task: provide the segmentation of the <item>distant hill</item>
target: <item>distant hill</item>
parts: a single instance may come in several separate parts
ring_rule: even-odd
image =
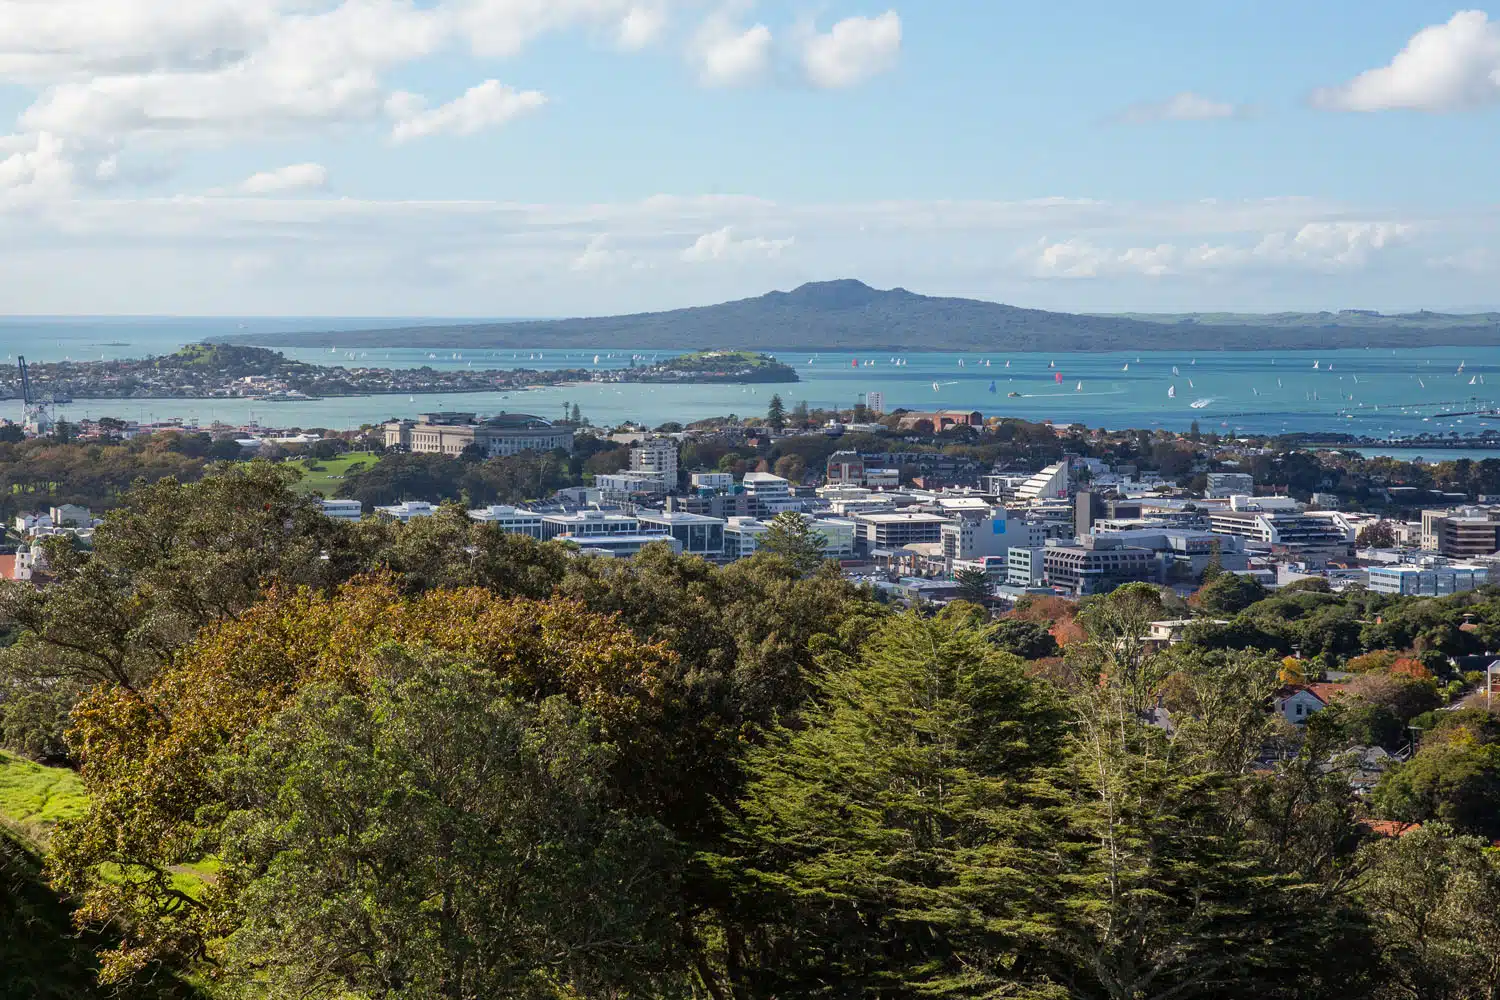
[[[224,342],[273,347],[412,347],[453,349],[518,348],[754,349],[808,351],[828,350],[1095,351],[1174,349],[1273,349],[1500,344],[1500,314],[1457,316],[1423,313],[1391,317],[1360,311],[1318,314],[1135,316],[1069,314],[1030,309],[978,300],[924,296],[901,288],[879,290],[852,279],[805,284],[793,290],[708,306],[610,317],[396,328],[362,331],[258,334],[216,338]]]

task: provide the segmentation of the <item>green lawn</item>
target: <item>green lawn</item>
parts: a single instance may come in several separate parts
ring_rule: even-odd
[[[42,847],[57,821],[81,815],[86,807],[86,798],[82,783],[76,773],[66,768],[48,767],[0,750],[0,822],[34,847]]]
[[[303,471],[303,479],[295,486],[298,492],[306,494],[316,493],[331,498],[348,475],[351,467],[362,464],[367,468],[373,466],[379,458],[372,452],[350,452],[328,460],[316,460],[304,459],[286,463]],[[316,470],[310,469],[311,465],[319,466]]]

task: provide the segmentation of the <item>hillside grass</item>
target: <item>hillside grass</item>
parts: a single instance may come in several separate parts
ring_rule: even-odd
[[[59,821],[82,815],[88,803],[81,779],[71,769],[45,766],[0,750],[0,823],[30,849],[40,851],[44,848],[52,830]]]
[[[362,463],[367,468],[372,466],[380,459],[374,452],[349,452],[332,459],[324,460],[306,459],[288,460],[287,464],[303,473],[303,478],[293,487],[297,492],[304,495],[317,494],[330,499],[349,475],[351,467]]]
[[[0,750],[0,1000],[25,997],[40,1000],[102,1000],[130,996],[139,1000],[180,1000],[205,996],[194,985],[172,976],[160,975],[140,987],[125,990],[97,985],[98,952],[116,943],[100,933],[76,930],[72,921],[73,907],[46,884],[41,861],[56,823],[82,814],[88,801],[78,774],[66,768],[48,767]],[[186,891],[202,890],[202,876],[210,876],[217,865],[211,859],[173,874]]]

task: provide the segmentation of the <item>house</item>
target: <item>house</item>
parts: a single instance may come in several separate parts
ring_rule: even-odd
[[[1288,723],[1299,726],[1304,725],[1310,716],[1326,708],[1329,704],[1309,686],[1291,685],[1279,690],[1273,700],[1274,711]]]

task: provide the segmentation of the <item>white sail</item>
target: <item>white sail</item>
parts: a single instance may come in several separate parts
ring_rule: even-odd
[[[1167,394],[1169,398],[1176,398],[1176,389],[1175,385],[1170,386]]]

